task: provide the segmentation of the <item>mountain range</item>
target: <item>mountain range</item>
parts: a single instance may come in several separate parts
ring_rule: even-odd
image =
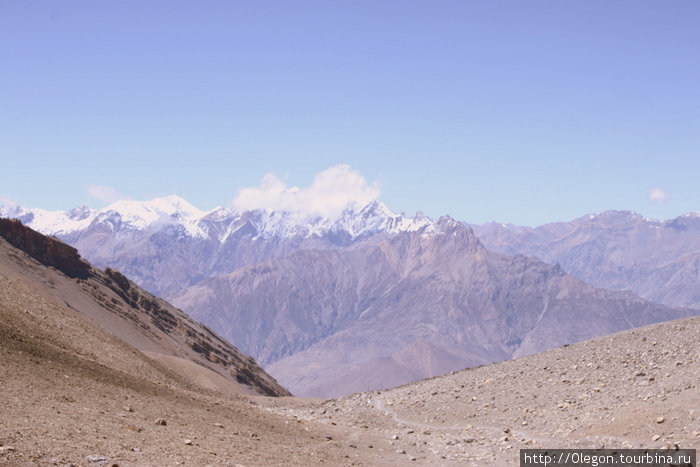
[[[596,215],[592,214],[571,221],[548,224],[534,228],[494,223],[471,226],[487,248],[506,255],[522,254],[536,257],[551,264],[560,264],[565,271],[595,286],[615,290],[629,290],[649,300],[672,306],[681,306],[700,309],[700,213],[694,212],[669,220],[661,221],[647,218],[637,213],[625,211],[609,211]]]
[[[166,298],[256,358],[284,385],[297,394],[325,397],[391,386],[466,367],[502,360],[649,323],[697,314],[697,310],[665,306],[643,300],[629,292],[608,292],[569,275],[569,263],[549,264],[534,258],[536,250],[500,254],[488,232],[501,232],[495,225],[469,227],[448,217],[434,220],[419,214],[413,217],[393,213],[380,202],[349,208],[335,219],[290,212],[261,211],[237,212],[226,207],[202,212],[180,198],[173,196],[145,202],[121,201],[99,211],[81,207],[64,213],[4,207],[0,215],[15,217],[42,232],[52,234],[75,246],[83,255],[101,267],[117,268],[147,289]],[[662,274],[678,253],[683,261],[697,251],[698,227],[691,214],[675,223],[684,227],[683,235],[669,236],[674,230],[656,229],[661,241],[675,241],[654,271],[640,240],[628,248],[627,260],[650,263],[646,270]],[[607,223],[603,233],[590,232],[591,243],[604,246],[598,252],[619,251],[610,242],[629,243],[618,223]],[[675,274],[677,284],[690,281],[689,289],[697,286],[690,274]],[[599,264],[580,254],[574,264],[599,268]],[[503,227],[508,232],[519,232],[517,227]],[[551,230],[565,232],[564,224]],[[487,238],[486,247],[476,235]],[[646,281],[656,287],[663,281]],[[633,289],[621,283],[616,289]],[[696,303],[684,299],[680,305]],[[502,248],[512,246],[504,239]],[[642,294],[651,297],[655,289]],[[538,251],[548,251],[543,243]]]

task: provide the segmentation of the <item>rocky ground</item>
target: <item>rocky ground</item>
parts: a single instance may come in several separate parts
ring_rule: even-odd
[[[386,391],[356,394],[345,398],[290,408],[280,401],[267,409],[307,423],[313,421],[361,433],[373,432],[375,441],[356,447],[366,449],[388,441],[398,464],[408,461],[426,465],[518,465],[519,448],[695,448],[700,440],[699,350],[700,318],[696,317],[642,328],[526,357],[427,380]]]

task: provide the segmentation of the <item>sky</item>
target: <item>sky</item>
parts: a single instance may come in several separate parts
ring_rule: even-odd
[[[176,193],[202,210],[228,205],[260,207],[319,202],[313,197],[379,199],[394,211],[451,217],[473,223],[496,221],[532,226],[612,209],[633,210],[652,218],[668,219],[700,208],[700,1],[595,0],[565,1],[328,1],[18,1],[0,0],[0,201],[58,211],[82,205],[102,207],[119,198],[144,200]]]

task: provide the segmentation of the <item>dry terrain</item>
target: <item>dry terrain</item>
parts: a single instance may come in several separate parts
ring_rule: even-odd
[[[700,318],[691,318],[652,326],[519,359],[456,373],[381,392],[362,393],[336,400],[325,401],[264,397],[201,389],[88,322],[77,318],[65,307],[40,298],[15,281],[2,277],[0,288],[2,308],[1,344],[3,416],[0,420],[0,462],[9,465],[307,465],[324,463],[334,465],[517,465],[518,449],[528,447],[696,447],[700,437],[700,399],[697,337],[700,333]]]
[[[0,239],[0,392],[2,411],[0,418],[0,465],[122,466],[207,465],[518,465],[518,449],[528,447],[696,447],[700,438],[699,350],[700,316],[661,323],[513,360],[463,371],[380,392],[360,393],[330,401],[255,395],[265,388],[231,379],[231,369],[187,351],[193,342],[179,335],[177,329],[196,329],[172,310],[171,315],[181,320],[166,336],[139,325],[116,325],[123,317],[110,321],[108,312],[126,312],[126,305],[110,294],[99,300],[82,281],[41,263]],[[139,304],[134,323],[157,323]],[[94,307],[106,301],[116,306],[99,312]],[[225,353],[232,362],[239,358],[232,347]],[[263,374],[255,380],[273,384]]]

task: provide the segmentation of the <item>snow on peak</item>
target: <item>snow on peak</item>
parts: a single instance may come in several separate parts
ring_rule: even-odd
[[[174,195],[165,197],[157,198],[143,202],[131,200],[126,200],[116,201],[100,211],[100,213],[117,213],[121,218],[122,222],[125,222],[134,227],[143,229],[154,223],[170,218],[181,221],[197,221],[207,213],[199,210],[183,199]]]
[[[0,217],[9,218],[18,218],[27,214],[29,212],[23,208],[15,203],[8,200],[0,200]]]
[[[420,213],[413,218],[397,214],[388,209],[384,204],[378,201],[372,201],[362,206],[347,206],[338,216],[328,217],[295,211],[273,210],[268,209],[248,211],[244,213],[237,212],[232,208],[219,210],[208,215],[206,219],[217,222],[221,222],[230,219],[235,219],[219,237],[219,241],[223,242],[232,234],[247,225],[252,225],[259,235],[264,238],[296,236],[300,237],[323,236],[327,234],[339,234],[353,238],[380,232],[392,234],[402,231],[416,231],[434,222]]]
[[[162,228],[168,226],[180,226],[189,237],[210,238],[223,242],[232,234],[244,227],[265,238],[278,237],[306,237],[338,234],[355,238],[380,232],[394,234],[404,231],[416,231],[435,224],[433,220],[420,213],[413,217],[395,213],[382,203],[374,200],[362,206],[348,205],[338,216],[326,217],[305,212],[266,209],[240,212],[231,207],[202,211],[178,196],[172,195],[145,201],[125,200],[117,201],[99,210],[83,206],[67,211],[47,211],[39,209],[25,210],[18,206],[0,205],[0,215],[20,218],[25,224],[45,234],[60,236],[87,229],[94,223],[108,226],[113,231],[133,231]]]
[[[172,224],[182,225],[190,236],[202,237],[206,235],[199,226],[199,222],[208,212],[200,210],[188,202],[176,195],[171,195],[166,197],[156,198],[148,201],[122,200],[113,203],[99,211],[99,220],[105,220],[117,218],[121,224],[126,224],[127,228],[142,230],[152,226]]]

